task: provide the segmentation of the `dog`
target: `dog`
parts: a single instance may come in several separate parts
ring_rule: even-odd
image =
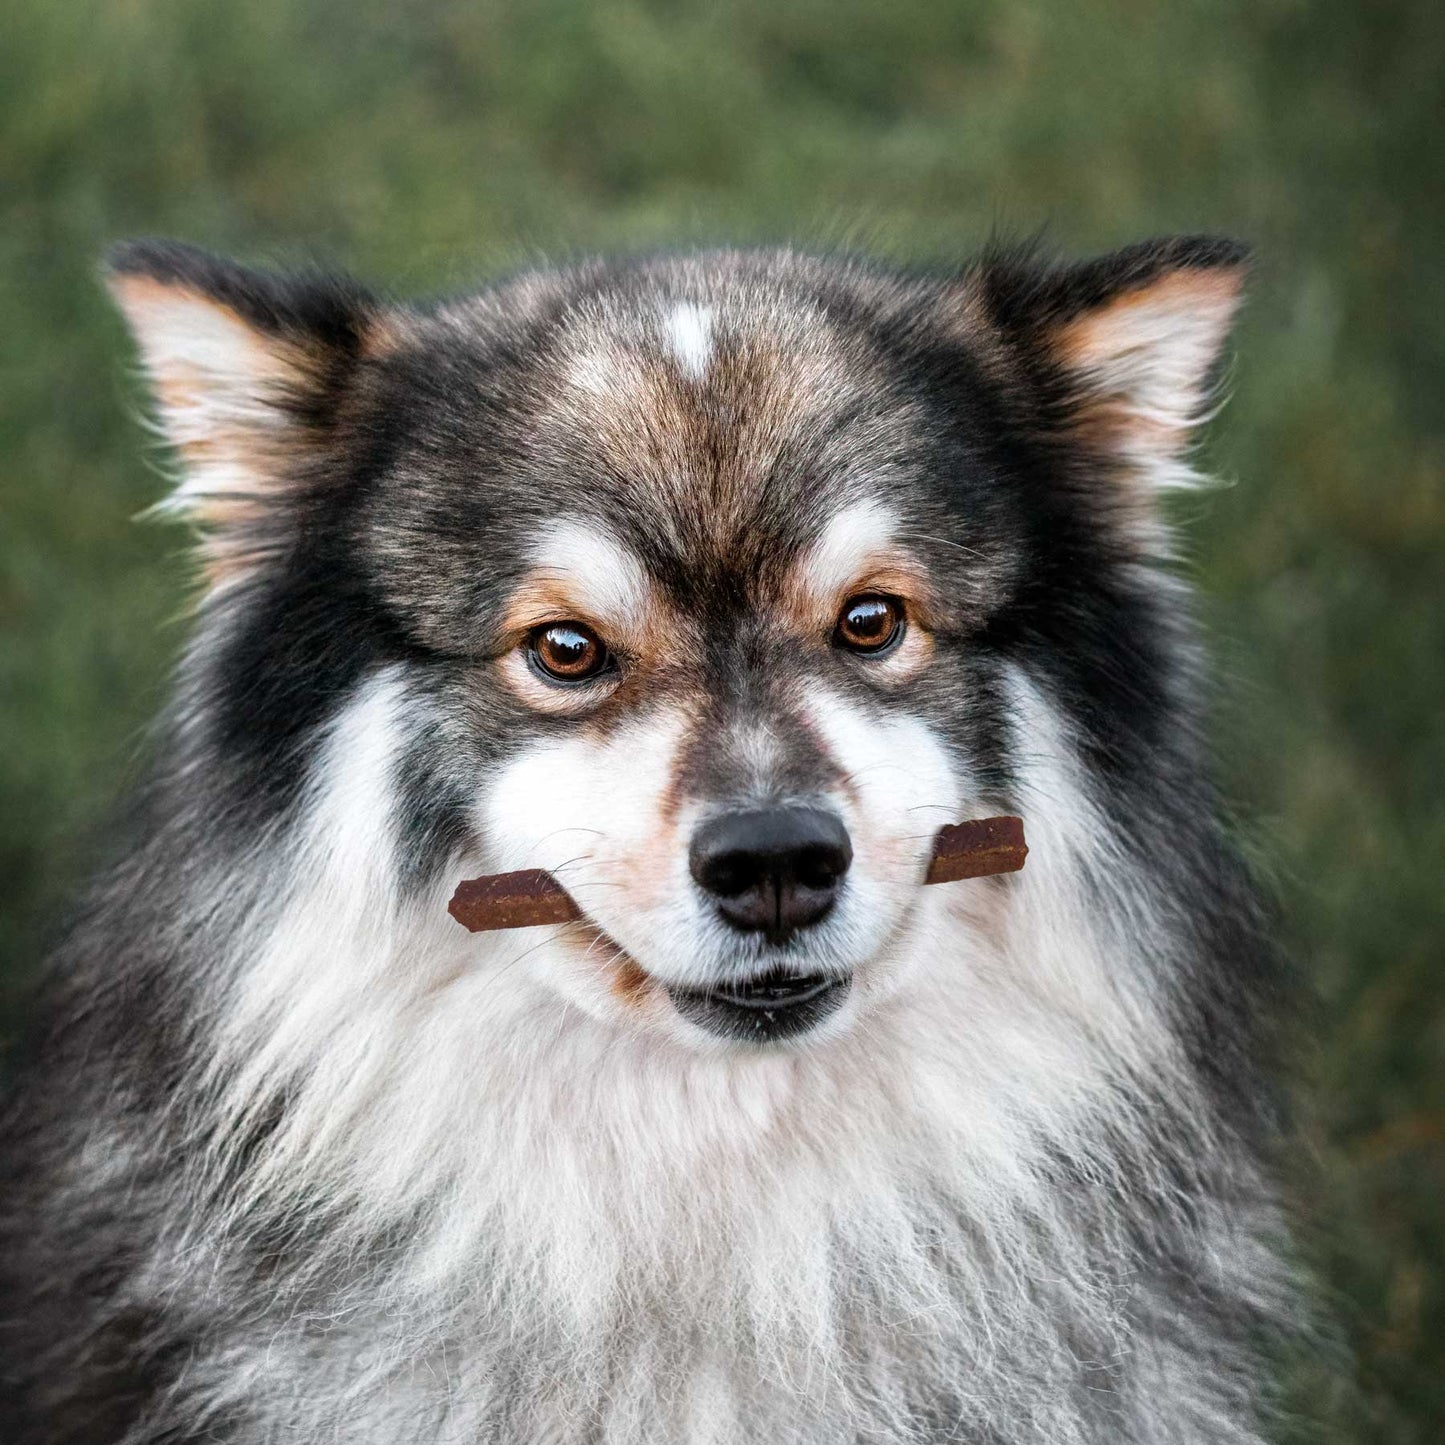
[[[665,254],[530,270],[460,300],[400,305],[335,276],[264,274],[167,241],[119,246],[107,281],[135,337],[179,479],[164,508],[198,533],[197,613],[133,814],[55,958],[5,1112],[0,1220],[0,1407],[10,1445],[441,1445],[758,1445],[957,1441],[977,1445],[1247,1445],[1271,1428],[1270,1352],[1297,1311],[1275,1163],[1285,1131],[1276,1081],[1285,984],[1267,904],[1231,844],[1209,770],[1205,665],[1159,494],[1198,481],[1189,459],[1246,277],[1246,249],[1224,238],[1184,236],[1073,264],[1003,244],[946,273],[773,248]],[[533,866],[551,871],[585,915],[569,924],[471,936],[446,914],[459,878]],[[923,889],[931,839],[943,824],[1004,811],[1023,816],[1032,853],[1022,873]]]

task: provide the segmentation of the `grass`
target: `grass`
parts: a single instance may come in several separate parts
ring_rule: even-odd
[[[1436,109],[1445,50],[1445,9],[1427,0],[1367,8],[1341,0],[1205,0],[1184,4],[913,0],[679,0],[621,3],[264,0],[224,7],[117,0],[103,7],[11,0],[0,58],[0,871],[0,1020],[12,1028],[53,919],[99,837],[179,642],[185,570],[176,533],[130,521],[164,486],[146,460],[126,342],[95,281],[96,256],[114,237],[160,231],[254,258],[325,256],[402,290],[445,290],[545,254],[713,238],[846,242],[913,259],[960,256],[997,228],[1050,231],[1070,251],[1106,248],[1148,233],[1204,228],[1244,233],[1261,254],[1252,303],[1239,337],[1231,407],[1210,437],[1210,461],[1231,485],[1184,503],[1179,516],[1219,642],[1221,766],[1257,853],[1285,897],[1291,944],[1320,999],[1302,1111],[1318,1160],[1305,1175],[1323,1279],[1357,1358],[1358,1389],[1327,1367],[1300,1375],[1301,1439],[1425,1445],[1445,1417],[1445,923],[1442,918],[1445,649],[1445,180]]]

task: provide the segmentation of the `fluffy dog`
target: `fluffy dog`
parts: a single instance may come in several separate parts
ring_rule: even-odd
[[[10,1445],[433,1445],[785,1445],[956,1441],[979,1445],[1244,1445],[1264,1438],[1266,1345],[1292,1309],[1268,1162],[1279,1130],[1269,1079],[1279,974],[1262,908],[1222,829],[1204,741],[1200,651],[1156,495],[1194,480],[1187,458],[1243,282],[1241,246],[1183,237],[1071,267],[1000,249],[949,275],[780,251],[716,251],[531,271],[476,295],[419,307],[384,302],[344,279],[263,275],[167,242],[121,246],[108,281],[134,332],[181,476],[166,506],[200,531],[203,593],[131,832],[61,948],[4,1127],[0,1212],[0,1404]],[[587,915],[569,925],[471,937],[444,908],[462,875],[524,867],[551,869]],[[922,889],[930,839],[943,823],[999,811],[1023,815],[1033,852],[1021,875]]]

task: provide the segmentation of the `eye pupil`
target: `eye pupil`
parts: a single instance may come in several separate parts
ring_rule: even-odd
[[[904,618],[902,605],[893,598],[875,594],[864,594],[849,600],[844,606],[836,627],[835,640],[841,645],[857,652],[878,652],[889,646],[901,635]]]
[[[848,628],[853,635],[864,638],[873,638],[884,634],[893,625],[889,608],[879,600],[857,604],[849,610],[847,620]]]
[[[555,679],[577,681],[594,676],[603,670],[608,660],[608,653],[596,634],[579,623],[559,623],[538,629],[532,636],[529,650],[535,666],[545,675]]]

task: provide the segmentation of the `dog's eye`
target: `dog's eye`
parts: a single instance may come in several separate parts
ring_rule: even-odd
[[[861,594],[847,600],[839,615],[834,634],[834,643],[857,653],[876,654],[891,647],[901,640],[906,626],[906,615],[902,604],[898,599],[880,594]]]
[[[535,670],[548,680],[569,683],[592,679],[607,671],[612,663],[611,655],[602,641],[591,629],[580,623],[569,621],[544,625],[533,630],[528,639],[527,650],[528,659]]]

